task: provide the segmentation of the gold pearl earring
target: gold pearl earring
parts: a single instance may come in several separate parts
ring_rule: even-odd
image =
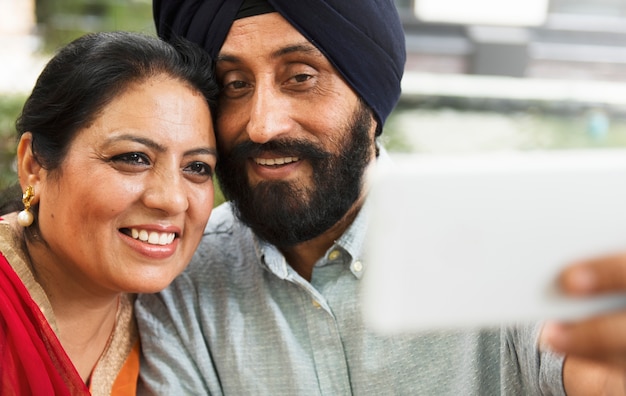
[[[20,211],[17,217],[18,224],[23,227],[28,227],[33,223],[34,217],[30,210],[32,200],[34,196],[33,188],[30,184],[26,189],[23,194],[22,201],[24,205],[24,210]]]

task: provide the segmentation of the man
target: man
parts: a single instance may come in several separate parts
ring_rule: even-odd
[[[530,394],[564,394],[562,380],[563,358],[548,351],[540,352],[536,347],[540,326],[383,337],[367,329],[362,322],[358,295],[359,281],[368,264],[362,257],[367,216],[364,177],[369,166],[384,166],[386,155],[376,142],[386,118],[398,100],[405,58],[404,34],[392,0],[244,0],[155,0],[155,18],[159,34],[166,39],[181,35],[203,46],[216,60],[216,74],[223,89],[216,122],[220,155],[218,174],[224,193],[231,202],[215,210],[196,255],[186,272],[161,294],[139,297],[137,308],[143,350],[141,390],[153,394],[368,395],[395,394],[455,395]]]

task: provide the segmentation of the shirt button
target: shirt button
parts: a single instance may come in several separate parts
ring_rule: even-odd
[[[340,257],[341,253],[339,250],[334,250],[330,252],[329,257],[328,255],[329,260],[333,261],[336,260]]]
[[[363,266],[362,262],[357,260],[352,265],[353,270],[356,272],[360,272],[363,270]]]

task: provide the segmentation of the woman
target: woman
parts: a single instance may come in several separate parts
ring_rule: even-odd
[[[0,230],[0,394],[83,394],[104,395],[134,394],[139,369],[137,332],[132,309],[133,293],[151,293],[164,288],[188,263],[199,241],[213,205],[213,171],[217,159],[211,112],[218,91],[211,74],[211,63],[204,51],[187,43],[169,45],[153,37],[121,32],[91,34],[78,39],[61,50],[48,64],[40,76],[17,122],[18,135],[17,162],[19,185],[23,194],[23,207],[4,205]]]

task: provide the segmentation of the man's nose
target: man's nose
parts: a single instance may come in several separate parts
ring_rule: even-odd
[[[250,117],[247,126],[247,132],[250,140],[256,143],[262,144],[288,133],[292,130],[293,122],[290,112],[290,107],[289,98],[283,94],[275,87],[268,87],[265,85],[259,85],[256,88],[252,102]]]

